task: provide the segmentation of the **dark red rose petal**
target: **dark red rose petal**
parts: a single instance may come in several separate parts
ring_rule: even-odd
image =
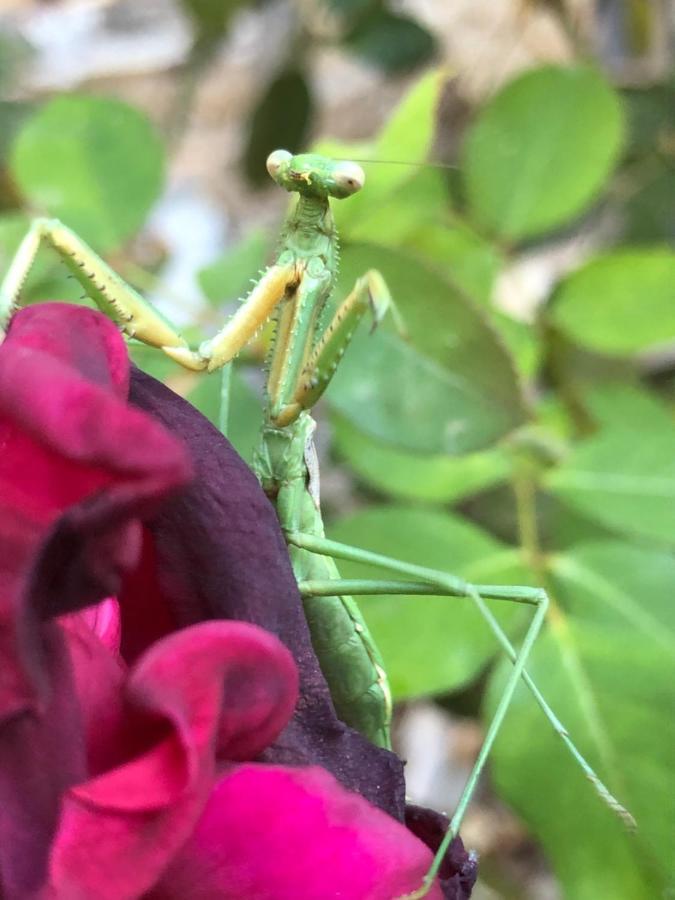
[[[403,764],[395,755],[375,747],[336,718],[330,695],[314,653],[284,541],[274,511],[251,471],[210,422],[175,393],[140,371],[132,369],[130,400],[186,442],[194,462],[196,478],[180,495],[171,499],[148,525],[154,539],[159,590],[178,624],[184,626],[209,618],[223,617],[252,622],[277,635],[291,651],[300,671],[300,703],[288,727],[261,759],[288,765],[321,765],[348,787],[402,821],[404,806]],[[137,605],[139,597],[123,596],[123,608]]]

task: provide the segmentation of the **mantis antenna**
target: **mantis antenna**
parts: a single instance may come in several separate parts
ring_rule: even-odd
[[[353,162],[361,164],[369,164],[398,165],[423,168],[424,167],[451,170],[458,170],[461,168],[457,165],[439,162],[419,161],[390,160],[376,159],[360,159],[350,158],[349,160],[336,157],[336,161],[345,162]]]

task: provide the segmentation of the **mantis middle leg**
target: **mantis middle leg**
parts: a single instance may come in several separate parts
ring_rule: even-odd
[[[323,594],[430,594],[469,598],[486,621],[513,665],[475,763],[463,791],[443,842],[426,877],[422,888],[409,897],[415,898],[424,896],[433,882],[449,844],[457,834],[479,778],[510,704],[519,680],[523,680],[554,729],[594,787],[601,799],[631,828],[636,827],[632,816],[614,797],[576,747],[565,728],[553,711],[525,669],[527,659],[543,623],[548,605],[548,597],[543,589],[517,586],[474,585],[447,573],[412,564],[336,542],[303,534],[292,533],[286,535],[289,543],[314,553],[370,564],[417,580],[413,581],[345,580],[325,582],[302,582],[299,587],[304,595],[319,596]],[[532,605],[534,614],[519,650],[515,649],[486,603],[486,598]]]

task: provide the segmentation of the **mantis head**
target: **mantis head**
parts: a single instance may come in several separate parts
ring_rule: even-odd
[[[337,161],[315,154],[305,154],[293,155],[285,150],[274,150],[267,159],[267,169],[274,181],[286,190],[298,192],[306,196],[324,199],[328,197],[345,198],[357,192],[365,183],[365,174],[358,164],[346,161]]]

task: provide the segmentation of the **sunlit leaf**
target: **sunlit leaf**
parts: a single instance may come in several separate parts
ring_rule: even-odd
[[[567,335],[584,347],[607,354],[627,354],[646,349],[653,345],[675,340],[675,253],[665,249],[655,249],[619,250],[596,258],[564,280],[557,293],[552,315],[555,322]]]
[[[150,123],[139,111],[120,101],[109,98],[71,95],[54,98],[27,120],[16,137],[11,158],[11,172],[21,192],[36,211],[60,218],[100,249],[117,247],[140,228],[163,185],[164,155],[162,144]]]
[[[354,147],[323,142],[317,145],[316,152],[348,158],[356,156],[374,160],[397,160],[414,163],[426,160],[431,148],[435,129],[435,113],[445,79],[443,72],[432,71],[419,80],[402,100],[375,140],[366,146]],[[399,190],[418,173],[416,168],[403,165],[382,165],[367,166],[367,185],[362,191],[345,201],[334,204],[334,216],[340,232],[345,238],[362,239],[368,232],[368,219],[386,202],[397,195]]]
[[[382,652],[395,695],[400,698],[455,689],[471,680],[496,652],[495,638],[469,600],[451,597],[362,597],[360,604],[377,643]],[[473,525],[447,514],[398,506],[381,506],[333,523],[328,530],[331,538],[408,561],[450,572],[476,582],[492,583],[505,582],[518,583],[523,577],[516,554]],[[341,561],[339,566],[342,577],[394,578],[381,570]],[[496,603],[495,612],[503,623],[514,623],[518,614]]]
[[[413,257],[379,247],[357,245],[344,249],[337,296],[346,296],[356,279],[372,267],[379,269],[389,284],[411,338],[407,342],[381,328],[372,336],[361,329],[343,358],[328,393],[331,404],[365,433],[386,443],[415,452],[461,454],[487,446],[520,423],[525,415],[519,385],[509,356],[481,314],[437,274],[425,268]]]
[[[468,197],[471,213],[478,224],[507,239],[516,240],[538,234],[566,222],[584,210],[602,188],[616,161],[622,142],[623,128],[620,101],[600,75],[589,69],[577,67],[563,68],[550,66],[525,73],[507,85],[485,107],[468,133],[464,148]]]

